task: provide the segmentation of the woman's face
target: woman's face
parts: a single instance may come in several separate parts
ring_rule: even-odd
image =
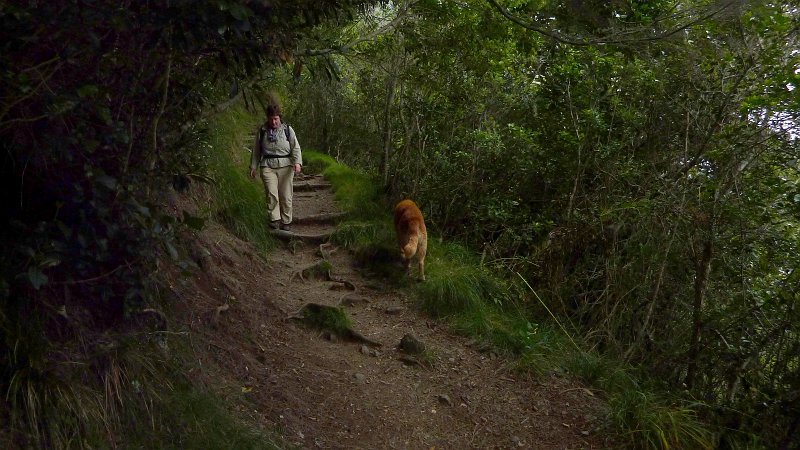
[[[267,121],[268,124],[271,129],[277,129],[280,125],[281,123],[280,116],[275,115],[277,116],[268,116]]]

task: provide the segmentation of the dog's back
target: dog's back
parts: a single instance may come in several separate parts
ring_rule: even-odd
[[[427,250],[427,231],[422,213],[415,203],[409,198],[398,203],[394,209],[394,223],[397,235],[398,243],[400,247],[401,255],[408,271],[410,267],[411,259],[416,256],[419,266],[419,274],[421,280],[425,280],[424,269],[424,261]]]

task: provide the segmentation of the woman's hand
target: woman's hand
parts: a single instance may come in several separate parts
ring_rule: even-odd
[[[294,164],[294,172],[295,174],[299,174],[301,171],[302,167],[299,163],[295,163],[297,164]]]
[[[250,172],[250,176],[251,178],[255,178],[256,176],[256,169],[251,169]]]

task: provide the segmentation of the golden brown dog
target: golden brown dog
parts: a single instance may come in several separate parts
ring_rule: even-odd
[[[401,254],[407,273],[410,273],[410,267],[411,259],[416,256],[419,267],[419,278],[425,282],[424,265],[424,261],[427,250],[427,231],[422,213],[415,203],[409,198],[398,203],[394,209],[394,223]]]

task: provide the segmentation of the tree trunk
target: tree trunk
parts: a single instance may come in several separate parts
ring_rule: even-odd
[[[389,160],[391,148],[392,127],[391,112],[392,105],[394,102],[396,83],[397,79],[393,74],[387,84],[387,98],[384,112],[383,149],[381,163],[381,170],[384,187],[388,187],[389,177]]]
[[[702,314],[703,302],[707,288],[708,278],[710,271],[713,254],[713,238],[710,233],[702,244],[702,250],[699,258],[696,263],[696,274],[694,284],[694,297],[692,315],[692,334],[689,345],[688,357],[687,374],[685,383],[688,388],[692,388],[697,376],[697,362],[701,348],[703,319]]]

